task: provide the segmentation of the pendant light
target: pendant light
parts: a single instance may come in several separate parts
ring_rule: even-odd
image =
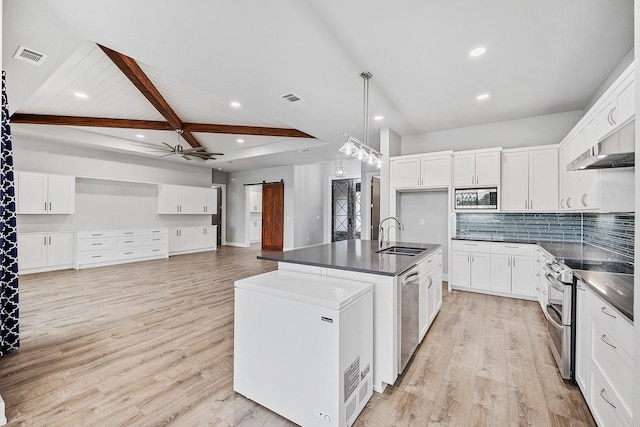
[[[338,177],[342,178],[347,176],[347,172],[345,167],[343,166],[341,160],[338,167],[336,167],[335,172],[335,176]]]
[[[343,135],[348,139],[339,150],[340,152],[372,165],[376,165],[379,169],[382,164],[382,154],[369,146],[369,80],[373,77],[371,73],[367,71],[360,74],[364,81],[364,111],[363,142],[346,133]]]

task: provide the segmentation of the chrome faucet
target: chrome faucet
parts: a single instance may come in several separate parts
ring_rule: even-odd
[[[397,223],[400,230],[404,230],[405,228],[401,221],[396,217],[394,216],[390,216],[381,220],[379,224],[379,231],[378,242],[379,249],[383,248],[384,235],[384,231],[383,224],[386,220],[395,220]],[[389,237],[387,235],[386,245],[388,246],[390,243]],[[391,226],[388,228],[394,227],[396,226]]]

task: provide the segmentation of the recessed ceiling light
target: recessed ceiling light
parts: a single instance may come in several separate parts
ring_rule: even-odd
[[[244,143],[245,141],[244,139],[240,138],[239,137],[236,141],[239,143]]]
[[[486,48],[484,47],[478,47],[474,49],[469,53],[471,55],[469,56],[477,57],[482,55],[486,52]]]
[[[378,115],[374,117],[374,120],[379,121],[383,120],[385,118],[381,115]]]
[[[489,98],[491,96],[487,93],[484,93],[479,95],[475,98],[478,100],[485,100]]]
[[[139,138],[145,138],[145,135],[141,134],[136,134],[136,137]]]
[[[240,108],[241,106],[241,104],[240,103],[236,101],[232,101],[231,103],[230,101],[230,106],[233,108]]]
[[[218,170],[221,171],[224,169],[220,167],[219,166]]]
[[[88,95],[84,93],[80,92],[73,92],[74,96],[81,99],[88,99]]]

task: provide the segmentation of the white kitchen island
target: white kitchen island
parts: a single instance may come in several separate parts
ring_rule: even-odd
[[[357,239],[331,243],[282,252],[263,251],[259,259],[277,261],[279,270],[293,271],[322,276],[354,280],[373,284],[374,338],[373,387],[376,392],[383,392],[387,384],[393,384],[401,371],[401,339],[400,287],[401,276],[410,270],[419,272],[420,279],[419,306],[420,327],[418,340],[422,340],[441,305],[442,252],[439,245],[401,242],[393,242],[391,246],[418,248],[423,250],[413,256],[382,253],[378,253],[378,241],[364,240]]]

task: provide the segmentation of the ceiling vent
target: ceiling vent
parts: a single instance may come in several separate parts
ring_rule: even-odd
[[[22,61],[27,62],[34,65],[40,66],[43,61],[47,58],[47,55],[37,52],[31,49],[20,46],[14,57],[15,58]]]
[[[289,93],[287,94],[282,96],[282,98],[290,102],[290,103],[294,103],[303,101],[303,99],[297,95],[293,93]]]

